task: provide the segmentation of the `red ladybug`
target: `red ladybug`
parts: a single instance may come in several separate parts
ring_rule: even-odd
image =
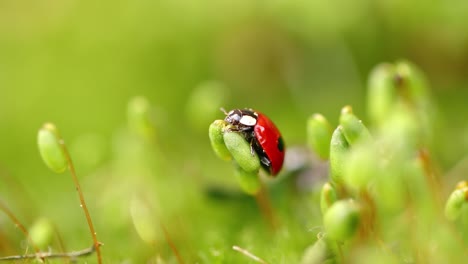
[[[227,113],[223,110],[226,115],[225,120],[233,126],[232,130],[241,132],[247,140],[251,143],[252,151],[256,152],[260,158],[262,167],[271,175],[274,176],[278,174],[282,167],[284,159],[285,149],[284,142],[278,129],[268,117],[257,111],[250,109],[234,109]]]

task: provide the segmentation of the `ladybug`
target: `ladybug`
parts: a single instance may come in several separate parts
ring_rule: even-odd
[[[251,150],[252,154],[256,152],[260,159],[262,167],[271,175],[275,177],[281,169],[284,161],[285,149],[284,142],[278,129],[270,119],[260,112],[249,109],[234,109],[228,112],[221,109],[226,115],[225,121],[231,124],[232,126],[231,130],[240,132],[251,145]]]

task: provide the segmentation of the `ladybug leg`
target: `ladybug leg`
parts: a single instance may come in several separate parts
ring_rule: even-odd
[[[250,142],[251,154],[253,157],[255,149],[257,146],[258,148],[258,143],[259,142],[255,141],[255,135],[254,131],[252,131],[249,136],[250,138]]]
[[[266,156],[262,156],[260,160],[263,165],[269,168],[271,167],[271,162]]]
[[[253,137],[250,141],[250,145],[251,155],[254,156],[254,150],[255,152],[254,147],[254,139]]]

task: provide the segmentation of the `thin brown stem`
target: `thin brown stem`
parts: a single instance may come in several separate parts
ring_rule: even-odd
[[[28,210],[23,210],[21,213],[26,216],[26,219],[31,219],[36,213],[36,206],[32,206],[36,203],[31,197],[29,193],[19,181],[11,175],[11,173],[0,166],[0,175],[1,181],[5,184],[3,185],[8,187],[8,191],[13,194],[22,194],[14,196],[15,200],[15,203],[19,203],[23,206],[27,205]]]
[[[62,253],[40,252],[35,253],[37,254],[18,255],[2,257],[0,257],[0,261],[25,260],[26,259],[34,259],[38,258],[43,259],[62,258],[73,259],[80,257],[86,256],[91,254],[95,251],[97,251],[97,246],[96,248],[94,245],[90,247],[82,250]],[[100,247],[101,243],[99,243]]]
[[[435,168],[434,167],[429,151],[426,149],[420,149],[418,153],[418,154],[423,166],[425,176],[432,193],[433,198],[438,209],[441,210],[443,202],[442,201],[442,196],[440,191],[440,187],[441,185],[437,176],[437,173]]]
[[[34,249],[36,253],[39,253],[40,252],[39,248],[35,245],[29,235],[29,233],[25,227],[24,226],[9,209],[3,202],[0,202],[0,210],[4,212],[11,219],[24,235],[27,239]]]
[[[260,209],[262,214],[265,218],[269,224],[272,229],[275,230],[278,228],[278,222],[272,207],[268,193],[266,188],[262,182],[262,185],[259,191],[255,196],[256,201]]]
[[[103,244],[98,241],[96,233],[93,224],[92,220],[85,202],[84,198],[75,170],[73,163],[66,147],[63,141],[64,140],[61,140],[61,144],[65,155],[67,160],[68,166],[74,182],[76,190],[79,196],[80,202],[80,206],[83,209],[93,241],[94,245],[94,248],[96,252],[98,263],[98,264],[102,264],[102,259],[100,250],[100,246]]]
[[[361,225],[360,231],[362,239],[365,240],[369,235],[374,234],[377,238],[377,230],[376,226],[377,208],[375,202],[373,198],[368,191],[364,189],[360,191],[359,197],[362,202],[363,206],[362,214],[363,218],[363,222]]]
[[[160,225],[163,231],[165,239],[168,244],[176,257],[179,264],[183,264],[184,262],[175,244],[174,244],[168,231],[164,224],[161,222],[160,221]]]

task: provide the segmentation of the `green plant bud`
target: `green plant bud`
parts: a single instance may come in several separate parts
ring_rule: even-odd
[[[155,242],[157,238],[156,236],[157,232],[157,227],[158,225],[150,209],[146,203],[140,199],[135,197],[131,200],[130,207],[130,214],[135,228],[138,234],[143,241],[150,244]]]
[[[186,114],[189,124],[198,131],[203,131],[210,122],[222,113],[218,109],[226,103],[228,91],[223,83],[216,81],[206,81],[196,86],[190,95],[189,99],[186,106]]]
[[[379,173],[378,168],[379,161],[378,154],[376,150],[372,144],[361,143],[353,147],[345,161],[344,172],[344,183],[353,190],[358,191],[366,187],[369,182]]]
[[[152,108],[149,102],[145,97],[141,96],[136,96],[129,101],[127,108],[127,115],[128,123],[130,130],[145,138],[149,139],[155,137],[155,128],[152,110]]]
[[[54,229],[52,224],[48,219],[44,218],[39,218],[41,219],[36,220],[30,229],[29,232],[30,237],[35,246],[36,246],[41,249],[46,249],[50,244],[53,238],[54,234]]]
[[[385,121],[397,99],[397,91],[395,88],[395,68],[393,65],[386,63],[378,65],[374,68],[370,74],[368,82],[368,96],[367,101],[368,113],[371,120],[375,124],[379,125]]]
[[[252,173],[257,173],[260,168],[260,161],[258,156],[255,151],[251,151],[251,146],[239,132],[229,131],[225,131],[223,138],[226,146],[233,158],[236,162],[244,171]]]
[[[340,120],[340,124],[343,129],[343,133],[345,136],[347,141],[352,145],[361,140],[363,141],[371,138],[370,134],[366,126],[353,114],[351,106],[346,106],[341,110]]]
[[[223,160],[231,160],[231,155],[225,144],[224,139],[224,132],[227,125],[227,122],[223,120],[216,120],[210,125],[209,130],[209,136],[211,144],[212,147],[216,155]]]
[[[403,102],[408,106],[415,116],[415,122],[419,127],[418,137],[420,142],[424,142],[426,145],[431,142],[434,136],[434,126],[436,125],[438,118],[438,114],[436,109],[433,104],[431,99],[427,81],[422,71],[413,64],[407,61],[401,61],[396,63],[396,83],[402,103]]]
[[[337,249],[332,245],[337,243],[331,243],[326,237],[322,237],[317,240],[314,244],[305,249],[305,250],[300,263],[303,264],[310,264],[337,263],[336,257],[337,255]]]
[[[420,102],[428,100],[428,85],[426,80],[422,71],[413,64],[407,61],[400,61],[395,64],[396,84],[397,86],[401,86],[399,90],[402,96],[412,102]]]
[[[314,114],[308,119],[307,124],[307,139],[309,147],[316,152],[319,157],[323,159],[328,159],[330,152],[330,143],[333,130],[331,126],[324,116],[320,114]]]
[[[65,171],[68,166],[68,162],[64,148],[63,141],[60,136],[57,129],[54,124],[50,123],[45,123],[38,133],[38,146],[40,154],[43,160],[48,167],[53,171],[57,173],[61,173]]]
[[[244,192],[250,195],[254,195],[258,193],[259,190],[260,192],[261,186],[261,182],[258,173],[254,172],[248,172],[244,170],[239,166],[236,166],[235,176],[237,181]]]
[[[359,227],[360,219],[360,208],[358,204],[351,200],[341,200],[334,203],[329,209],[326,213],[324,217],[324,226],[328,236],[332,239],[338,241],[344,241],[353,237]]]
[[[336,189],[328,182],[323,185],[320,196],[320,206],[322,214],[323,215],[325,215],[326,211],[338,200],[337,195]]]
[[[330,146],[330,167],[331,179],[336,183],[342,183],[343,171],[344,163],[349,149],[349,145],[343,133],[343,130],[341,126],[338,126],[335,130],[332,135]]]
[[[468,199],[468,187],[465,187],[461,189],[457,189],[452,192],[447,201],[445,207],[445,214],[446,218],[452,221],[457,219],[462,211],[462,207],[467,203]]]

